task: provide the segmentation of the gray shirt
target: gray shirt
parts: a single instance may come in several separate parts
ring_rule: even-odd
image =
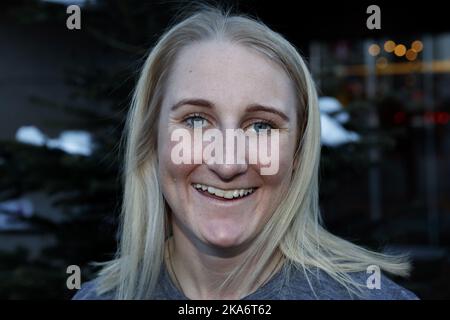
[[[381,276],[379,289],[375,288],[371,289],[367,288],[366,282],[370,274],[363,272],[352,273],[351,276],[359,283],[364,285],[363,294],[362,298],[348,292],[348,290],[324,272],[320,271],[309,274],[307,280],[303,270],[289,269],[283,267],[264,285],[254,292],[243,298],[243,300],[312,300],[316,299],[325,300],[338,300],[359,299],[382,300],[413,300],[418,298],[415,294],[395,283],[383,274]],[[158,281],[153,299],[158,300],[188,300],[188,298],[175,286],[170,277],[166,268],[163,267]],[[73,297],[74,300],[108,300],[113,299],[113,294],[107,294],[100,295],[96,294],[97,279],[84,283],[81,288]],[[313,291],[309,285],[308,278],[312,285]]]

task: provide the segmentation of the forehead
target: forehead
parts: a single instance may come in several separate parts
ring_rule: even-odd
[[[178,55],[171,72],[166,90],[166,98],[172,103],[184,98],[201,98],[210,100],[219,105],[235,106],[253,103],[270,104],[287,113],[295,108],[295,95],[292,82],[284,70],[278,65],[267,57],[253,49],[223,41],[208,41],[193,44],[182,49]]]

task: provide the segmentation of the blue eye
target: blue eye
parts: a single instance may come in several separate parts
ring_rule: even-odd
[[[200,116],[190,116],[184,120],[187,125],[188,126],[192,128],[202,128],[206,126],[207,124],[207,120],[204,118]]]
[[[274,129],[273,128],[269,123],[263,122],[256,122],[251,125],[251,126],[253,130],[257,133],[259,133],[263,130],[267,130],[269,133],[270,129]]]

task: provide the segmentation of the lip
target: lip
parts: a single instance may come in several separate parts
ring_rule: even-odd
[[[247,200],[251,199],[258,190],[260,188],[255,188],[255,190],[250,194],[244,197],[229,199],[224,198],[213,195],[205,191],[201,191],[201,190],[194,188],[191,184],[191,188],[194,190],[195,194],[197,194],[203,198],[203,199],[207,199],[212,202],[219,205],[233,205],[238,204]]]
[[[224,187],[208,184],[210,183],[194,182],[190,184],[192,185],[199,184],[212,187],[215,188],[228,191],[231,190],[248,189],[255,189],[255,192],[257,188],[258,190],[258,187],[256,186],[241,187],[243,186],[236,187],[232,187],[228,186],[229,187]]]

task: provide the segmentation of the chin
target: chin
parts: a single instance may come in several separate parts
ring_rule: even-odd
[[[244,242],[246,238],[242,231],[241,226],[231,227],[224,228],[223,226],[218,228],[212,228],[210,227],[202,232],[202,237],[206,243],[213,246],[225,249],[226,248],[232,248],[240,246]]]

